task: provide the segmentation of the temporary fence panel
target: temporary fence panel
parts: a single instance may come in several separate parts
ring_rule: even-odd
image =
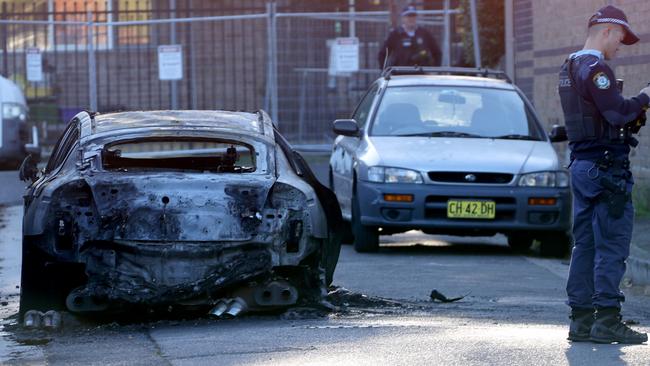
[[[378,54],[388,33],[389,12],[359,12],[355,13],[277,13],[277,31],[271,34],[277,38],[277,67],[278,113],[281,131],[291,140],[303,144],[320,144],[332,142],[335,137],[331,128],[333,120],[340,118],[349,118],[358,102],[370,85],[381,73],[381,66],[378,60]],[[330,70],[330,54],[332,42],[338,37],[354,36],[359,39],[359,72],[334,74]],[[423,15],[420,23],[436,38],[443,52],[443,62],[448,63],[450,58],[449,32],[443,11],[426,11]],[[458,12],[451,9],[447,14],[452,15]]]
[[[3,5],[0,13],[1,61],[2,73],[22,85],[31,106],[48,105],[57,115],[55,119],[66,121],[81,109],[92,109],[104,112],[124,110],[177,109],[218,109],[251,111],[263,108],[270,112],[280,129],[292,142],[322,144],[331,142],[335,137],[330,129],[333,119],[349,117],[361,96],[380,73],[377,55],[388,32],[389,12],[327,13],[278,13],[275,3],[268,3],[265,9],[234,15],[215,15],[220,11],[207,1],[199,8],[155,10],[144,1],[131,6],[125,1],[118,13],[107,1],[105,5],[72,3],[63,13],[47,7],[27,9]],[[350,36],[359,39],[359,72],[332,75],[330,68],[330,46],[336,38]],[[450,43],[449,18],[458,12],[453,10],[424,12],[423,24],[436,38],[442,47],[444,64],[454,59],[455,49]],[[27,50],[38,48],[42,57],[43,81],[26,81]],[[182,66],[178,80],[168,80],[167,74],[161,75],[158,65],[172,59],[167,65],[172,73]],[[172,63],[179,49],[181,53],[179,65]]]

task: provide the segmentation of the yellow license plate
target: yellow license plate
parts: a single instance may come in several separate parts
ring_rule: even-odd
[[[447,205],[447,218],[459,218],[482,219],[495,219],[496,206],[494,201],[484,201],[462,200],[448,200]]]

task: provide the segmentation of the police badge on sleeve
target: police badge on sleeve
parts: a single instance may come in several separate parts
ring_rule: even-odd
[[[609,88],[611,84],[610,80],[607,75],[603,72],[598,72],[598,73],[594,75],[593,80],[594,83],[598,89],[600,89],[604,90]]]

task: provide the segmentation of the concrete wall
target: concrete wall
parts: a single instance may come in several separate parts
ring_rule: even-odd
[[[622,46],[616,59],[610,63],[617,77],[625,80],[624,94],[627,98],[634,95],[650,81],[650,4],[648,0],[607,1],[603,0],[515,0],[514,5],[515,59],[516,82],[534,103],[540,116],[549,125],[564,123],[557,88],[558,72],[565,58],[571,53],[582,48],[587,34],[587,23],[590,16],[601,7],[610,3],[624,9],[632,27],[642,40],[633,46]],[[637,179],[650,185],[650,125],[641,132],[639,147],[632,154],[634,172]],[[561,146],[558,152],[563,153]]]

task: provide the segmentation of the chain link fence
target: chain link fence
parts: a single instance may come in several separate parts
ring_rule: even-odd
[[[79,110],[90,109],[105,112],[125,110],[176,109],[219,109],[252,111],[263,107],[269,112],[291,142],[305,144],[327,144],[333,140],[330,125],[335,118],[347,118],[366,89],[380,74],[377,54],[388,32],[389,12],[321,13],[278,13],[275,3],[268,3],[264,11],[252,9],[240,14],[218,15],[219,9],[205,8],[176,9],[172,12],[135,7],[120,10],[119,14],[108,6],[79,7],[75,5],[61,14],[48,9],[9,9],[3,5],[0,14],[0,62],[2,73],[22,86],[30,103],[32,119],[40,123],[46,137],[56,138],[56,130]],[[421,23],[436,37],[443,51],[443,64],[453,64],[461,52],[451,25],[460,11],[447,9],[423,12]],[[330,46],[336,38],[350,36],[359,38],[359,72],[335,75],[330,68]],[[179,80],[161,80],[159,66],[160,46],[180,46],[182,70]],[[39,81],[29,80],[28,53],[39,52],[42,62],[42,75]]]

